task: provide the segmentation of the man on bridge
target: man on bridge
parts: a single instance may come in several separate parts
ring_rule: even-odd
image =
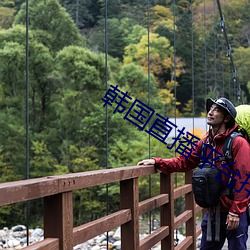
[[[193,170],[200,165],[203,152],[203,144],[207,146],[205,154],[213,167],[220,170],[221,189],[222,191],[219,200],[219,225],[216,219],[215,207],[209,209],[203,218],[201,223],[202,231],[201,250],[221,250],[227,237],[229,250],[247,250],[246,244],[248,236],[248,208],[250,192],[250,187],[248,181],[250,177],[250,144],[241,136],[236,136],[232,143],[232,148],[233,164],[226,164],[225,156],[223,160],[214,160],[221,159],[223,155],[223,146],[228,137],[234,132],[238,132],[238,126],[235,122],[237,112],[233,104],[227,99],[223,97],[215,100],[209,98],[206,102],[207,116],[207,124],[211,127],[206,134],[197,144],[197,145],[189,156],[181,155],[178,157],[167,159],[157,158],[142,160],[137,165],[153,165],[163,173],[167,174],[175,172],[184,172]],[[232,192],[225,192],[229,183],[233,184]]]

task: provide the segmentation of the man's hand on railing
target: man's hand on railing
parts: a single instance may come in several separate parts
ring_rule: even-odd
[[[153,159],[146,159],[144,160],[143,160],[137,163],[137,165],[155,165],[155,160]]]

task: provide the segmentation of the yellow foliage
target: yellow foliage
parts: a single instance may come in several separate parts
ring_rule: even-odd
[[[184,70],[185,65],[184,61],[182,61],[180,57],[176,57],[175,59],[176,63],[176,73],[175,71],[176,76],[181,76],[179,75],[185,73],[185,68]]]
[[[184,65],[185,67],[185,63],[178,57],[175,58],[175,66],[174,63],[173,52],[173,48],[167,38],[159,36],[159,34],[154,33],[150,33],[149,37],[150,41],[150,47],[148,50],[148,35],[142,36],[138,44],[132,44],[128,45],[125,49],[124,63],[127,64],[133,62],[139,64],[143,67],[144,72],[147,73],[148,71],[148,67],[150,67],[150,71],[157,77],[159,75],[164,74],[164,72],[172,72],[172,79],[174,79],[174,73],[178,77],[180,74],[185,72]]]
[[[207,117],[207,113],[205,112],[201,112],[201,117]]]
[[[174,90],[174,88],[179,86],[179,83],[177,81],[171,80],[172,81],[167,81],[166,84],[166,88],[172,90],[170,91]]]
[[[173,105],[169,106],[170,108],[167,112],[167,116],[170,117],[180,117],[181,115],[181,114],[178,108],[177,108],[180,104],[180,102],[176,102],[176,109]]]
[[[153,30],[154,32],[155,28],[156,28],[161,25],[164,26],[165,26],[170,29],[173,30],[173,12],[168,8],[161,5],[157,5],[153,7],[150,14],[150,19],[152,24]]]
[[[189,132],[191,133],[197,137],[201,139],[205,134],[207,132],[203,129],[199,128],[193,128],[192,131]]]
[[[159,96],[162,102],[166,105],[168,105],[172,103],[174,99],[174,94],[169,91],[168,89],[160,89],[158,93]]]
[[[0,7],[0,30],[1,28],[6,29],[10,27],[11,27],[14,17],[14,12],[15,10],[10,8],[2,7]]]

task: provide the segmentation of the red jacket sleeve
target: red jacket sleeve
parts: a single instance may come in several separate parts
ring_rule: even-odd
[[[239,214],[243,213],[246,209],[249,201],[250,191],[249,179],[250,175],[250,146],[248,142],[243,138],[239,136],[238,135],[233,142],[232,149],[233,158],[235,163],[233,166],[234,173],[235,172],[240,174],[236,175],[235,175],[234,179],[236,180],[235,184],[234,193],[234,199],[231,206],[229,211],[235,213]],[[247,181],[248,183],[245,182]]]
[[[197,167],[200,162],[200,158],[201,157],[197,156],[201,154],[202,143],[201,139],[198,143],[198,146],[192,151],[191,155],[187,158],[181,155],[181,156],[173,158],[167,159],[165,159],[154,157],[155,163],[156,168],[160,170],[162,172],[166,174],[172,173],[175,172],[185,172],[193,169]]]

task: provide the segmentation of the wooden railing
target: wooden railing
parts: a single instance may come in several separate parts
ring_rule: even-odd
[[[94,237],[120,226],[121,228],[121,250],[148,250],[156,244],[161,241],[161,250],[167,250],[196,249],[196,238],[201,232],[201,228],[196,226],[196,213],[201,210],[194,202],[190,181],[191,179],[191,173],[186,173],[186,183],[184,186],[174,189],[174,185],[173,174],[168,175],[160,174],[160,194],[143,201],[139,203],[139,193],[138,178],[142,176],[147,176],[155,174],[157,170],[152,166],[132,166],[105,170],[101,170],[85,172],[25,180],[0,184],[0,206],[17,203],[40,198],[43,198],[44,210],[44,240],[26,247],[22,249],[29,250],[72,250],[75,245],[85,242]],[[119,181],[120,185],[120,210],[116,212],[77,227],[73,228],[73,212],[72,191],[110,183]],[[139,216],[156,208],[160,206],[160,227],[150,235],[140,241],[139,238]],[[185,194],[185,212],[174,218],[174,200]],[[174,248],[174,230],[184,224],[186,224],[186,238]]]

